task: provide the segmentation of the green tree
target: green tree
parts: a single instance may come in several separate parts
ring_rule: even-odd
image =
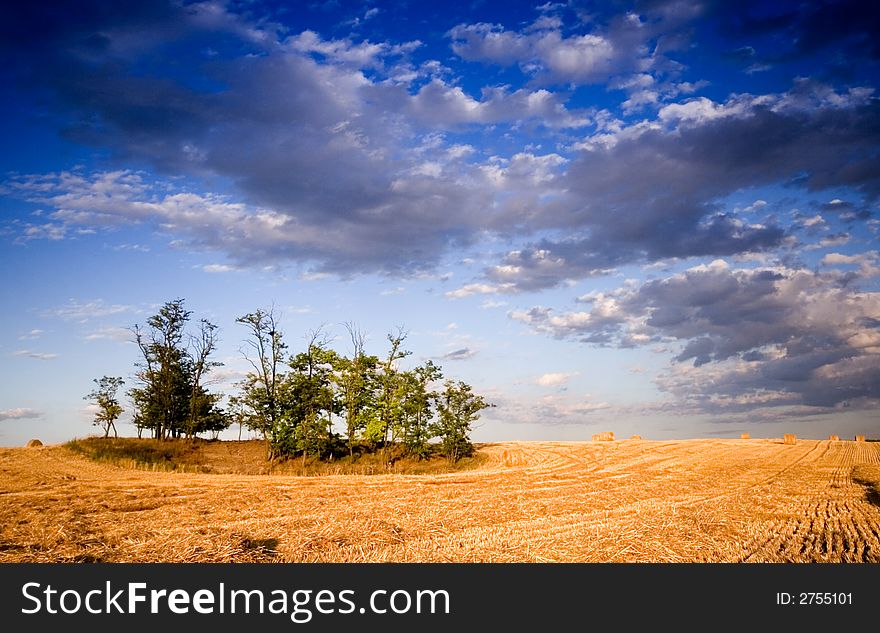
[[[135,324],[132,330],[143,360],[136,363],[139,386],[132,388],[129,393],[136,409],[136,423],[139,429],[150,428],[157,439],[194,435],[202,424],[198,419],[199,415],[214,415],[212,406],[206,406],[204,402],[207,396],[201,384],[202,378],[211,368],[220,365],[208,359],[216,347],[216,326],[204,319],[200,321],[199,335],[189,337],[189,345],[183,343],[187,339],[186,326],[192,313],[184,308],[184,299],[176,299],[163,305],[156,314],[148,318],[145,328]]]
[[[367,423],[366,432],[367,438],[374,443],[379,443],[384,447],[395,440],[401,429],[403,395],[405,388],[399,369],[399,361],[412,353],[400,348],[408,335],[402,327],[398,327],[397,332],[388,334],[389,350],[387,355],[379,365],[379,370],[376,375],[376,395],[373,409]]]
[[[436,399],[437,394],[430,390],[430,384],[442,378],[442,369],[429,360],[425,364],[414,369],[400,374],[403,387],[402,414],[402,435],[401,440],[408,454],[424,458],[430,454],[430,446],[429,442],[432,436],[431,422],[433,414],[433,404]]]
[[[115,421],[120,416],[124,409],[120,404],[116,396],[117,391],[125,383],[121,377],[104,376],[100,379],[93,379],[97,387],[84,398],[93,402],[99,407],[95,415],[93,424],[103,429],[105,438],[109,436],[109,430],[113,429],[114,437],[118,437]]]
[[[137,403],[140,414],[157,439],[162,439],[179,434],[183,421],[187,418],[190,392],[188,388],[184,366],[186,355],[182,345],[185,326],[191,315],[184,307],[184,299],[176,299],[163,305],[157,314],[148,318],[146,330],[136,323],[133,329],[134,337],[144,360],[136,365],[140,367],[137,376],[142,386],[131,391],[132,397]]]
[[[353,456],[354,446],[358,432],[366,428],[370,408],[373,404],[373,387],[379,358],[365,354],[365,334],[352,323],[346,323],[345,326],[352,344],[352,358],[338,355],[332,378],[336,385],[340,406],[344,416],[346,437],[349,455]]]
[[[203,388],[199,388],[193,395],[190,405],[193,416],[192,425],[188,431],[193,436],[208,433],[215,439],[232,424],[233,420],[219,405],[222,395],[209,393]]]
[[[267,310],[258,309],[235,320],[249,329],[249,336],[245,343],[247,347],[241,352],[253,369],[239,385],[240,393],[238,404],[246,424],[249,428],[258,432],[268,441],[268,458],[273,459],[275,447],[279,445],[286,425],[281,418],[281,400],[278,395],[284,382],[284,373],[281,369],[286,348],[274,308]]]
[[[197,334],[190,337],[189,372],[190,393],[188,425],[186,430],[188,437],[192,437],[199,432],[199,428],[207,430],[207,426],[217,427],[218,423],[217,410],[215,406],[218,397],[205,393],[201,383],[203,376],[215,367],[220,367],[222,363],[210,360],[210,356],[215,352],[218,340],[217,335],[217,326],[206,319],[200,319],[199,324],[199,329]],[[212,421],[202,420],[201,416],[210,416]]]
[[[472,454],[473,448],[470,438],[471,424],[479,419],[481,410],[494,406],[486,401],[483,397],[473,393],[471,386],[462,381],[446,380],[443,391],[437,395],[436,401],[438,413],[438,418],[434,425],[433,434],[440,438],[441,451],[449,460],[454,462],[461,458]]]
[[[292,357],[288,364],[291,369],[285,383],[284,418],[292,427],[293,446],[284,446],[284,454],[302,453],[304,460],[307,455],[312,454],[319,457],[333,448],[332,417],[339,409],[334,389],[333,370],[339,363],[337,353],[329,348],[329,340],[320,328],[309,333],[306,350]]]

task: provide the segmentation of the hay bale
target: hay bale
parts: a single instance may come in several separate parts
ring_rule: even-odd
[[[747,432],[743,432],[745,433],[741,433],[740,439],[750,439],[750,434]]]
[[[839,439],[840,439],[838,435],[833,435],[833,434],[829,436],[829,440],[832,441],[839,441]]]
[[[783,440],[784,444],[789,445],[793,445],[797,443],[797,440],[796,435],[792,434],[784,434]]]
[[[614,432],[603,432],[601,433],[595,434],[591,437],[593,441],[614,441]]]
[[[858,442],[865,442],[866,440],[865,435],[856,435],[855,437],[855,441]]]
[[[27,442],[26,447],[32,448],[33,447],[39,447],[43,446],[43,443],[38,439],[32,439]]]
[[[641,440],[642,438],[640,435],[636,434],[630,437],[631,440]]]

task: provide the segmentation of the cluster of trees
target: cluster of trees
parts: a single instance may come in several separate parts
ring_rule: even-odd
[[[388,335],[388,352],[383,356],[368,355],[365,350],[365,334],[350,323],[344,324],[350,339],[351,356],[343,355],[331,348],[329,339],[320,329],[309,333],[305,351],[289,355],[273,311],[258,310],[236,320],[248,328],[248,360],[253,368],[240,386],[240,394],[229,401],[240,423],[260,432],[268,441],[270,457],[306,456],[329,457],[346,451],[349,455],[365,448],[371,450],[398,445],[410,456],[427,457],[435,444],[452,461],[471,454],[470,429],[480,412],[491,405],[464,382],[448,379],[440,385],[443,376],[441,368],[429,360],[411,370],[401,370],[400,361],[412,353],[403,349],[406,333],[401,329]]]
[[[131,331],[141,353],[135,372],[136,385],[127,392],[133,404],[133,419],[139,438],[146,429],[156,438],[191,437],[210,432],[215,436],[235,422],[259,433],[267,440],[270,459],[286,459],[297,455],[321,458],[398,447],[406,455],[425,458],[435,449],[453,461],[472,453],[471,426],[483,409],[492,406],[465,382],[444,378],[440,367],[431,361],[404,371],[399,362],[411,354],[403,346],[407,334],[401,329],[388,335],[388,351],[382,357],[366,354],[364,333],[351,323],[345,324],[351,346],[350,357],[331,349],[331,341],[321,329],[309,333],[304,351],[290,354],[273,310],[257,310],[236,320],[247,329],[245,357],[253,368],[238,386],[238,394],[229,397],[227,410],[220,409],[221,395],[208,392],[203,383],[211,370],[221,364],[211,359],[217,347],[217,326],[202,318],[194,332],[187,330],[192,314],[180,299],[167,303],[142,326],[136,325]],[[95,380],[97,388],[85,397],[99,406],[94,423],[102,428],[106,438],[122,410],[115,392],[124,384],[121,378],[105,376]]]

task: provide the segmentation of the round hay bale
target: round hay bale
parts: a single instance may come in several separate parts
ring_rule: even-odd
[[[43,446],[43,443],[38,439],[32,439],[27,442],[26,447],[32,448],[33,447],[39,447]]]

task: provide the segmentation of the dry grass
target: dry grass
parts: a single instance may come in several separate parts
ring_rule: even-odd
[[[614,441],[614,432],[603,432],[601,433],[595,434],[591,437],[593,441]]]
[[[203,474],[133,470],[89,460],[62,447],[0,449],[0,561],[189,561],[193,562],[250,561],[448,561],[783,562],[787,561],[880,562],[880,443],[801,440],[787,447],[775,440],[740,441],[703,439],[683,441],[508,443],[480,446],[484,460],[476,470],[433,475],[316,476]]]
[[[443,457],[435,455],[428,459],[409,458],[402,455],[398,448],[343,457],[328,461],[298,458],[280,462],[268,462],[266,441],[257,440],[239,441],[176,440],[162,441],[151,439],[123,438],[92,438],[67,442],[66,447],[95,461],[131,469],[147,470],[153,472],[212,473],[217,474],[280,474],[304,476],[328,475],[431,474],[467,470],[478,466],[484,457],[478,455],[462,459],[453,464]]]
[[[783,441],[784,444],[789,445],[793,445],[797,444],[797,439],[796,435],[792,434],[784,434]]]

